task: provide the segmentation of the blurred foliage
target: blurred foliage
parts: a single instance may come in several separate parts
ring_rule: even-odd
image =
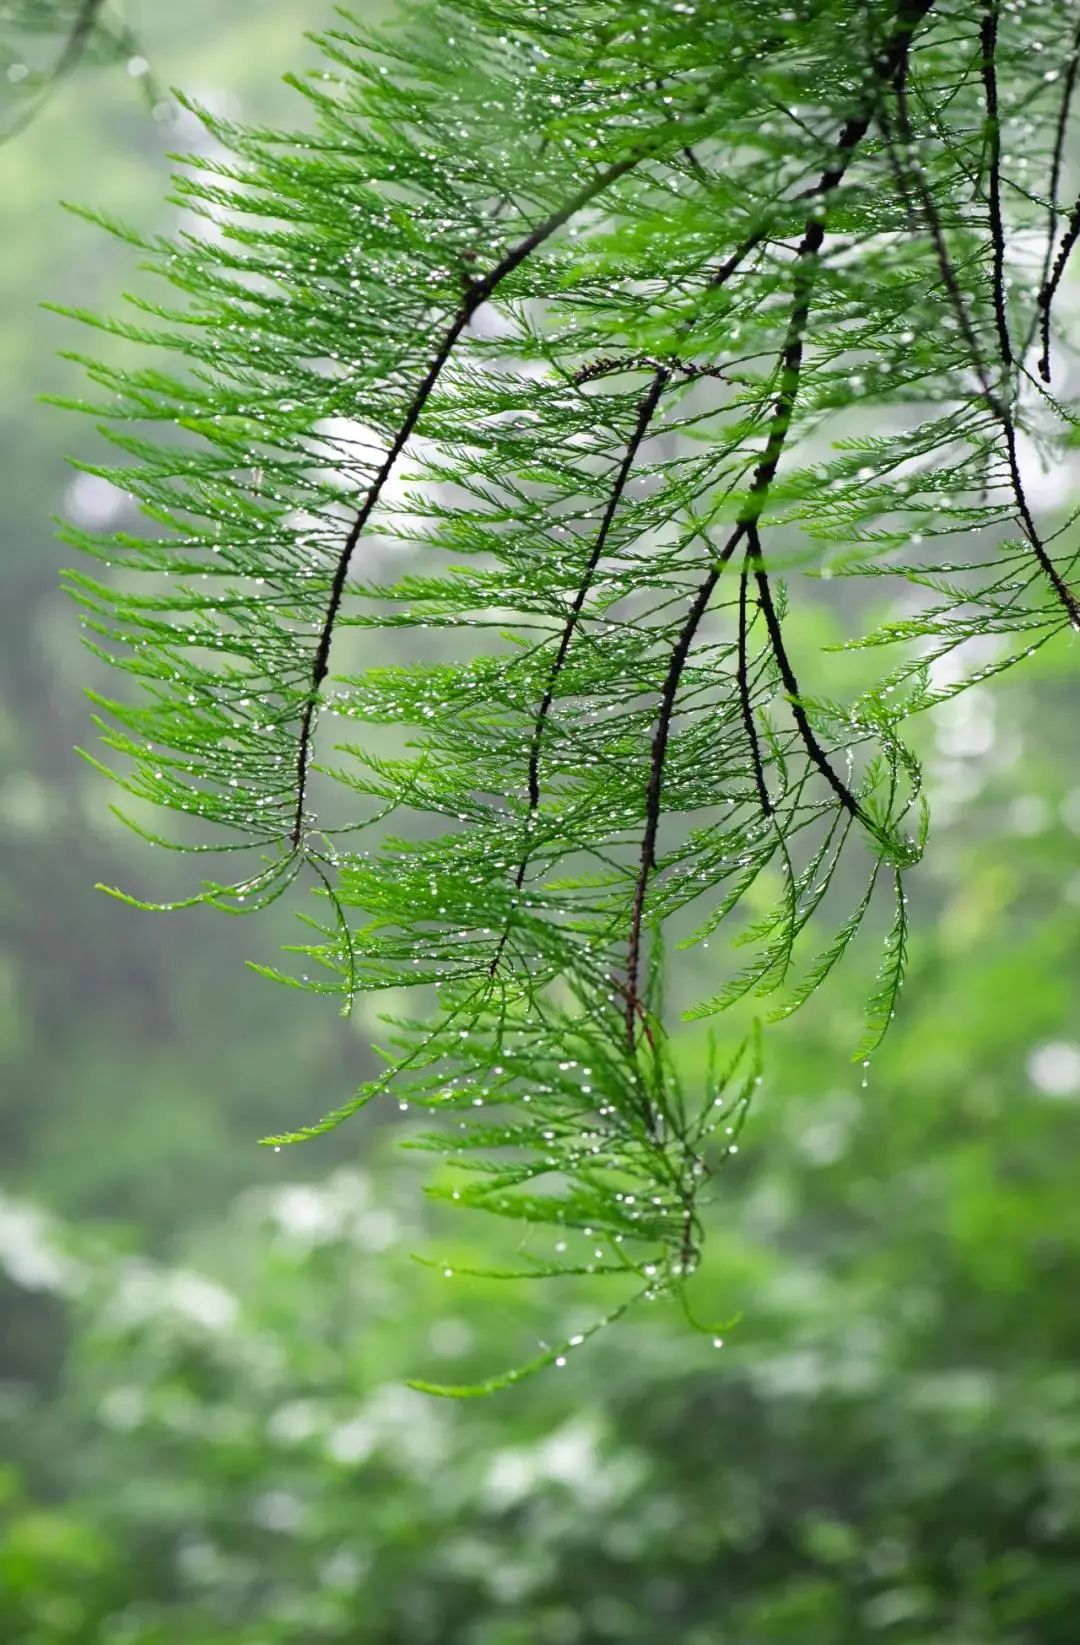
[[[0,16],[0,141],[9,140],[27,127],[70,74],[84,66],[124,64],[131,79],[141,83],[149,110],[159,109],[163,118],[169,111],[136,36],[126,19],[103,0],[2,0]]]
[[[109,811],[109,787],[72,756],[72,745],[85,738],[86,665],[57,576],[71,554],[52,539],[55,515],[133,523],[127,498],[75,475],[64,464],[72,430],[35,396],[70,386],[70,366],[57,355],[72,337],[40,301],[108,301],[119,285],[139,279],[126,256],[63,213],[58,200],[91,201],[120,216],[172,229],[183,214],[165,199],[171,151],[195,142],[194,121],[152,119],[120,67],[84,64],[17,139],[0,147],[0,188],[10,240],[0,275],[0,368],[7,389],[0,410],[5,506],[0,522],[0,852],[13,869],[0,881],[0,1144],[8,1183],[76,1216],[128,1218],[160,1249],[191,1219],[222,1209],[238,1186],[275,1169],[252,1145],[259,1135],[368,1071],[368,1024],[320,1020],[243,973],[250,938],[241,927],[208,931],[197,918],[173,926],[167,955],[156,924],[109,905],[92,886],[125,873],[131,845]],[[170,8],[147,1],[128,7],[129,20],[163,85],[183,84],[212,108],[273,119],[292,98],[280,81],[280,65],[297,55],[297,33],[318,11],[277,0],[235,0],[225,13],[211,0]],[[147,893],[167,887],[166,868],[144,860],[140,884]]]
[[[109,825],[98,784],[69,754],[83,720],[75,637],[54,590],[60,557],[47,524],[70,480],[60,461],[68,430],[34,411],[32,394],[55,385],[58,329],[33,303],[113,291],[118,263],[46,203],[61,193],[149,221],[175,136],[151,122],[116,70],[73,80],[0,161],[8,223],[4,349],[0,762],[0,1119],[8,1194],[0,1202],[0,1629],[3,1645],[657,1645],[862,1645],[1073,1645],[1080,1608],[1080,1204],[1075,1188],[1080,1129],[1080,892],[1076,693],[1068,646],[1043,653],[994,692],[969,690],[925,729],[936,834],[915,897],[920,904],[905,1006],[863,1089],[844,1054],[861,1013],[857,975],[832,985],[817,1016],[779,1031],[739,1158],[712,1208],[708,1260],[692,1287],[700,1315],[744,1315],[717,1351],[660,1303],[516,1393],[458,1406],[404,1390],[406,1376],[460,1380],[516,1359],[596,1314],[587,1282],[562,1301],[413,1263],[418,1248],[459,1269],[492,1259],[486,1219],[418,1220],[417,1174],[372,1113],[353,1132],[280,1157],[251,1146],[260,1132],[347,1093],[367,1070],[371,1020],[349,1023],[243,974],[245,928],[186,916],[162,950],[154,922],[94,897],[93,881],[152,870]],[[298,28],[291,4],[193,1],[134,19],[162,78],[272,119],[275,72]],[[833,603],[804,618],[808,643],[847,629],[845,607]]]

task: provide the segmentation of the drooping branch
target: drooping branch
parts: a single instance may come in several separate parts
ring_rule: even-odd
[[[1050,275],[1039,292],[1038,301],[1041,319],[1042,352],[1039,362],[1040,375],[1047,384],[1051,381],[1051,373],[1049,352],[1050,340],[1051,312],[1054,300],[1067,268],[1072,252],[1080,235],[1080,196],[1078,196],[1059,246]]]
[[[667,361],[648,361],[654,368],[654,378],[639,406],[638,415],[596,538],[565,624],[537,714],[530,746],[528,770],[529,825],[540,806],[539,772],[544,729],[554,698],[557,683],[634,463],[673,372],[677,370],[689,377],[724,377],[718,368],[687,364],[675,357]],[[712,292],[722,289],[766,236],[764,227],[749,234],[710,279],[708,289]],[[605,359],[578,373],[574,381],[581,384],[614,369],[626,370],[641,362],[638,356],[627,362]],[[506,923],[488,970],[494,976],[509,937],[509,923]],[[523,855],[515,875],[515,890],[521,890],[530,858],[527,850]],[[641,1011],[640,1002],[628,991],[627,1008],[631,1014]],[[692,320],[683,326],[684,335],[692,332]]]
[[[1001,142],[996,59],[998,28],[998,0],[984,0],[980,37],[982,52],[981,68],[986,107],[986,119],[989,150],[988,181],[988,199],[992,260],[992,281],[995,322],[1002,365],[1006,370],[1012,366],[1013,356],[1008,323],[1005,278],[1005,234],[1001,201]]]
[[[759,519],[774,480],[790,426],[801,377],[806,332],[818,257],[826,235],[825,199],[840,186],[861,142],[866,136],[885,88],[905,71],[913,35],[919,21],[928,13],[935,0],[906,0],[900,7],[890,43],[876,61],[872,92],[859,112],[850,118],[837,139],[835,160],[823,173],[812,193],[822,202],[807,221],[795,258],[792,307],[781,355],[780,381],[766,447],[752,484],[745,515],[747,523]]]
[[[1048,190],[1050,204],[1046,248],[1035,314],[1025,347],[1029,347],[1037,329],[1041,334],[1041,352],[1038,368],[1044,381],[1050,383],[1050,335],[1052,303],[1061,274],[1051,289],[1051,276],[1059,214],[1059,188],[1073,97],[1080,65],[1080,16],[1074,30],[1072,47],[1065,72],[1062,96],[1056,123]],[[1079,199],[1075,210],[1080,211]]]
[[[951,259],[943,227],[936,205],[919,165],[915,163],[916,141],[909,113],[905,74],[897,74],[894,81],[899,142],[899,149],[887,117],[881,122],[888,154],[903,192],[917,200],[938,264],[942,282],[966,346],[983,399],[1001,429],[1011,487],[1018,519],[1039,565],[1061,603],[1073,627],[1080,630],[1080,604],[1052,560],[1041,537],[1030,508],[1020,468],[1015,421],[1010,406],[995,386]],[[1080,202],[1075,212],[1076,235],[1080,235]]]
[[[637,355],[628,357],[606,356],[576,370],[571,379],[575,386],[581,386],[604,377],[644,368],[657,372],[663,369],[670,375],[678,374],[690,380],[705,378],[725,380],[725,373],[719,368],[681,359],[673,355],[663,360],[649,355]]]
[[[1026,353],[1006,237],[1045,220],[1045,200],[1010,181],[1007,110],[1021,107],[1054,174],[1045,286],[1068,209],[1057,210],[1066,117],[998,0],[944,9],[911,87],[932,207],[969,326],[954,322],[916,191],[869,134],[894,111],[912,33],[931,5],[836,0],[774,26],[765,8],[708,0],[631,31],[615,0],[524,7],[446,0],[469,76],[457,78],[425,0],[406,0],[403,29],[332,34],[333,86],[310,86],[317,130],[288,136],[213,121],[223,157],[179,185],[203,217],[230,215],[227,235],[150,245],[156,268],[183,293],[178,312],[149,303],[113,329],[183,361],[173,373],[91,366],[122,460],[95,468],[158,523],[150,540],[90,528],[72,537],[121,575],[75,584],[91,633],[145,695],[104,703],[106,744],[132,764],[117,775],[135,797],[232,831],[223,849],[265,852],[256,876],[201,892],[203,902],[264,904],[309,867],[338,918],[312,920],[289,979],[328,997],[411,989],[417,1011],[394,1004],[383,1075],[321,1123],[276,1142],[319,1133],[394,1083],[405,1107],[435,1116],[448,1197],[528,1223],[536,1236],[522,1272],[639,1274],[653,1293],[680,1288],[701,1247],[699,1188],[738,1127],[755,1076],[721,1105],[714,1066],[691,1089],[664,1025],[664,932],[678,911],[708,905],[691,941],[705,942],[741,906],[753,955],[692,1017],[779,993],[772,1019],[800,1008],[849,949],[919,791],[919,771],[897,728],[934,697],[925,669],[967,636],[1019,633],[1023,647],[1062,626],[1024,528],[1001,561],[901,566],[892,550],[918,533],[995,531],[1030,509],[1017,459]],[[835,720],[823,709],[780,590],[781,532],[872,548],[840,569],[936,591],[858,643],[905,646],[902,663]],[[387,637],[427,634],[419,651],[341,681],[334,712],[378,731],[328,777],[362,800],[363,817],[323,837],[306,799],[335,627],[352,592],[365,602],[355,621]],[[566,152],[611,158],[611,136],[661,162],[587,211],[581,237],[540,253],[496,293],[500,336],[473,346],[468,320],[503,276],[502,249],[564,197]],[[842,853],[862,832],[872,861],[866,896],[803,967],[802,936],[830,922]],[[436,434],[425,499],[393,513],[387,479],[424,431]],[[902,906],[871,1007],[870,1054],[888,1020],[905,959]],[[1060,7],[1028,7],[1025,28],[1062,69],[1073,24]],[[383,585],[357,565],[374,530],[410,546]],[[550,132],[542,155],[507,148],[510,106]],[[356,496],[341,520],[341,473],[313,456],[311,431],[344,456]],[[1044,394],[1039,416],[1064,428],[1076,409]],[[911,307],[926,288],[935,324],[913,337]],[[652,454],[659,428],[680,437],[670,462]],[[698,378],[728,386],[678,401]],[[675,120],[700,89],[699,119]]]
[[[328,671],[330,647],[343,596],[350,559],[386,484],[454,350],[479,308],[488,301],[500,284],[560,228],[646,157],[647,148],[610,165],[522,239],[485,275],[472,282],[409,405],[403,419],[355,517],[335,567],[326,614],[315,648],[308,695],[300,720],[295,780],[296,804],[291,835],[292,849],[299,849],[304,829],[304,812],[315,713],[319,692]],[[723,285],[742,259],[764,236],[764,230],[748,238],[710,284]]]
[[[748,526],[747,565],[752,567],[758,593],[758,601],[766,621],[771,647],[800,735],[809,757],[833,790],[841,806],[855,819],[861,815],[856,799],[848,787],[838,775],[815,734],[801,701],[800,688],[787,651],[764,563],[757,522]]]
[[[815,260],[825,236],[825,214],[821,206],[807,221],[796,257],[795,299],[781,358],[781,377],[765,452],[757,468],[740,528],[758,518],[774,479],[790,423],[799,382]],[[650,781],[641,868],[633,906],[627,989],[627,1019],[632,1040],[637,997],[641,923],[647,875],[655,863],[655,839],[659,821],[660,789],[673,705],[664,699],[669,688],[676,693],[687,654],[680,649],[685,637],[688,649],[715,585],[716,576],[710,571],[708,594],[700,612],[694,607],[675,650],[672,661],[676,673],[665,681],[653,747],[654,766]],[[856,150],[868,131],[880,93],[906,58],[917,23],[930,9],[934,0],[905,0],[899,11],[893,37],[874,67],[873,91],[865,107],[849,120],[837,138],[836,157],[814,184],[800,192],[798,199],[822,200],[840,185]],[[658,368],[636,426],[594,549],[559,645],[548,686],[538,712],[529,760],[529,796],[531,813],[539,806],[538,768],[543,727],[574,628],[628,476],[630,464],[658,403],[667,376],[679,361]],[[713,273],[708,289],[721,290],[768,235],[768,227],[764,223],[750,233]],[[751,715],[746,723],[755,752],[764,806],[769,807]],[[618,367],[618,362],[605,360],[579,374],[579,382]],[[719,564],[727,563],[743,533],[741,529],[724,548]],[[490,968],[493,974],[506,942],[505,930]],[[523,858],[515,884],[520,890],[529,859]],[[706,375],[702,368],[689,368],[693,375]]]
[[[670,375],[668,368],[661,366],[656,371],[649,387],[639,406],[636,420],[603,515],[602,520],[576,592],[553,659],[546,687],[538,709],[530,749],[527,784],[530,810],[535,811],[540,803],[539,769],[541,748],[545,723],[551,708],[557,684],[579,620],[641,445],[647,433]]]
[[[655,851],[660,819],[664,770],[678,690],[689,652],[723,568],[744,536],[751,532],[757,542],[757,525],[770,493],[791,426],[802,375],[806,331],[818,256],[826,234],[826,199],[839,187],[874,117],[885,89],[899,77],[903,77],[915,30],[934,0],[903,0],[888,44],[875,61],[871,88],[861,108],[845,124],[837,139],[835,157],[811,192],[820,204],[808,219],[795,258],[792,306],[780,358],[780,377],[765,447],[736,526],[697,592],[677,640],[662,689],[651,749],[645,823],[632,904],[627,954],[626,1031],[629,1045],[634,1044],[643,919],[649,877],[656,864]],[[839,784],[800,707],[796,720],[811,758],[823,764],[834,788]],[[847,800],[845,808],[856,812],[855,802],[840,783]]]
[[[700,624],[705,615],[723,569],[748,528],[740,523],[729,537],[723,549],[698,590],[675,644],[661,691],[658,712],[651,745],[645,821],[632,904],[627,956],[625,994],[626,1001],[625,1014],[627,1043],[632,1049],[635,1039],[644,909],[650,871],[656,866],[656,847],[662,808],[662,787],[672,720],[682,675]]]
[[[742,716],[750,751],[755,783],[764,816],[772,816],[775,810],[767,786],[757,730],[754,717],[750,686],[748,647],[749,628],[748,611],[748,566],[744,563],[739,580],[738,621],[737,682]]]

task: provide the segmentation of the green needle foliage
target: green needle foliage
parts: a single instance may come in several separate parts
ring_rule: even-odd
[[[93,648],[129,676],[117,699],[95,698],[132,827],[158,844],[220,857],[189,899],[236,912],[259,910],[300,882],[317,897],[294,983],[341,998],[410,987],[416,1009],[389,1018],[386,1072],[336,1111],[272,1144],[323,1132],[387,1088],[434,1119],[418,1144],[448,1156],[436,1193],[538,1227],[537,1276],[611,1269],[634,1297],[681,1291],[700,1258],[702,1200],[732,1149],[759,1073],[756,1029],[697,1092],[681,1088],[663,1009],[664,932],[688,947],[730,930],[750,956],[695,1018],[753,999],[767,1021],[803,1006],[879,911],[889,924],[858,1057],[868,1059],[888,1027],[905,974],[906,874],[924,848],[927,813],[904,722],[1080,623],[1070,519],[1041,519],[1035,477],[1075,442],[1076,415],[1051,384],[1056,300],[1080,218],[1059,196],[1080,42],[1075,6],[970,0],[630,3],[625,0],[432,0],[383,33],[347,16],[316,40],[326,67],[297,85],[311,117],[302,133],[250,129],[198,110],[208,140],[175,182],[186,227],[153,242],[118,224],[166,290],[118,319],[76,316],[136,345],[142,364],[84,363],[115,462],[84,466],[130,493],[148,522],[140,537],[67,529],[67,539],[110,571],[69,575]],[[849,645],[870,650],[847,701],[816,694],[813,657],[795,653],[790,606],[803,576],[891,578],[902,614]],[[942,661],[974,640],[983,664],[965,675]],[[181,814],[176,837],[156,832],[147,805]],[[362,672],[334,669],[348,636]]]

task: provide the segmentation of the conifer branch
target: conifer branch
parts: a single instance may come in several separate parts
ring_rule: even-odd
[[[1080,31],[1058,6],[1014,11],[997,0],[882,0],[863,14],[850,0],[817,0],[791,20],[727,0],[651,10],[649,29],[628,29],[613,0],[442,0],[459,44],[450,60],[424,0],[403,0],[407,21],[382,32],[344,24],[319,43],[332,72],[302,84],[315,129],[290,137],[204,116],[216,153],[177,181],[183,203],[215,231],[161,242],[109,224],[151,261],[171,295],[93,323],[154,360],[142,368],[84,359],[91,388],[77,406],[105,425],[112,460],[87,465],[143,511],[144,534],[69,526],[66,537],[107,569],[68,578],[95,656],[124,670],[124,689],[94,703],[138,835],[169,850],[244,852],[233,885],[207,880],[183,905],[265,907],[312,873],[317,912],[276,979],[348,1004],[360,993],[427,1002],[387,1020],[379,1077],[276,1144],[321,1134],[387,1091],[433,1124],[412,1141],[446,1160],[436,1193],[530,1231],[533,1255],[507,1272],[622,1275],[643,1294],[682,1293],[704,1240],[705,1209],[761,1073],[757,1038],[691,1090],[664,996],[667,932],[689,913],[685,946],[711,945],[708,994],[683,1012],[695,1020],[770,996],[769,1022],[798,1010],[854,948],[888,878],[898,893],[860,1051],[871,1056],[890,1022],[906,967],[907,915],[897,873],[924,849],[920,766],[901,738],[909,717],[1034,652],[1077,615],[1065,525],[1041,536],[1019,459],[1024,437],[1065,452],[1080,416],[1074,395],[1033,393],[1008,282],[1010,238],[1046,227],[1046,201],[1010,179],[1005,112],[1021,105],[1052,171],[1043,290],[1058,290],[1058,196],[1077,71],[1072,59],[1060,102],[1032,66],[1077,55]],[[830,702],[816,689],[792,577],[781,599],[779,533],[798,567],[904,589],[904,613],[861,635],[856,598],[845,603],[849,648],[894,655],[865,685]],[[360,730],[320,767],[345,813],[320,831],[307,803],[322,708]],[[352,627],[374,638],[356,671],[326,690],[332,645]],[[940,684],[935,665],[975,638],[1001,646],[992,662]],[[146,826],[147,804],[182,814],[175,841]],[[993,551],[963,545],[1016,519],[1018,538]],[[870,868],[852,897],[846,881],[857,839]],[[501,1386],[553,1361],[542,1357],[474,1389]],[[378,545],[354,564],[378,510]]]
[[[349,562],[363,532],[408,441],[459,340],[478,311],[501,285],[534,251],[636,164],[639,157],[628,157],[607,167],[513,246],[488,273],[471,282],[464,299],[440,343],[363,500],[344,543],[334,571],[326,613],[314,652],[308,698],[300,719],[296,765],[296,807],[290,839],[295,850],[300,847],[304,829],[304,813],[314,717],[320,689],[328,671],[330,647],[345,588]]]
[[[675,364],[656,364],[653,380],[639,406],[638,416],[595,542],[563,631],[537,715],[530,747],[528,774],[529,812],[527,830],[540,805],[539,766],[543,732],[561,670],[639,448],[649,428]],[[762,228],[747,236],[710,279],[708,289],[713,292],[722,289],[762,241],[766,231]],[[632,922],[634,963],[628,970],[626,1005],[631,1046],[634,1038],[633,1024],[635,1015],[641,1014],[641,1005],[636,992],[641,913],[635,892],[635,909]],[[723,375],[715,370],[703,367],[687,367],[677,361],[678,367],[692,376]],[[515,890],[521,890],[530,857],[524,854],[515,877]],[[508,927],[503,932],[489,970],[494,975],[506,943]],[[578,376],[575,381],[588,381],[589,376]],[[598,363],[606,369],[612,362],[605,361]],[[655,845],[655,827],[650,852]],[[659,789],[654,799],[659,805]]]
[[[669,367],[657,366],[649,387],[639,405],[636,421],[620,465],[595,539],[560,637],[536,715],[530,743],[527,776],[528,809],[525,827],[527,839],[541,801],[540,764],[544,731],[562,669],[638,453],[670,376]],[[491,975],[495,974],[505,948],[509,930],[509,923],[504,929],[489,967]],[[530,857],[526,850],[517,868],[514,883],[516,892],[522,889]]]
[[[1080,632],[1080,603],[1061,575],[1045,547],[1032,514],[1021,475],[1013,411],[995,387],[951,258],[935,203],[917,162],[908,167],[900,160],[886,130],[887,140],[902,187],[916,195],[931,239],[943,283],[968,350],[970,362],[987,406],[1000,425],[1017,516],[1037,561],[1063,607],[1072,627]],[[899,134],[904,153],[913,157],[916,151],[916,141],[909,114],[906,87],[902,76],[895,81]],[[1080,206],[1076,214],[1077,232],[1080,236]]]
[[[699,587],[674,647],[662,688],[650,753],[645,819],[631,911],[626,967],[625,997],[626,1001],[625,1019],[627,1043],[632,1050],[635,1040],[635,1026],[639,1003],[638,987],[640,970],[642,930],[649,874],[656,866],[656,848],[660,822],[663,779],[671,728],[680,684],[693,642],[707,610],[722,570],[748,528],[740,523],[731,534],[709,572]]]
[[[735,529],[700,586],[674,649],[662,690],[652,745],[646,804],[646,820],[631,911],[627,958],[626,1032],[629,1045],[633,1045],[644,911],[649,874],[655,868],[664,770],[678,689],[691,645],[725,565],[744,536],[748,536],[759,568],[755,574],[772,644],[787,689],[795,694],[793,712],[808,752],[847,808],[857,815],[854,799],[832,770],[809,725],[787,661],[761,561],[757,525],[772,488],[791,425],[802,374],[805,340],[817,259],[826,234],[825,200],[843,181],[856,150],[867,133],[885,88],[904,73],[915,28],[931,7],[933,0],[904,0],[898,10],[890,40],[875,62],[872,88],[859,111],[848,119],[837,138],[834,158],[812,191],[820,205],[807,221],[795,257],[792,306],[780,359],[778,391],[773,404],[767,441]]]

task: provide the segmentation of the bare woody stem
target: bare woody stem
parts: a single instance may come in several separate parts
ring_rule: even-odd
[[[1050,360],[1049,355],[1051,314],[1053,302],[1080,233],[1080,196],[1072,211],[1049,276],[1045,281],[1038,297],[1038,305],[1040,312],[1042,351],[1039,363],[1040,374],[1045,382],[1049,383],[1051,379]]]
[[[841,806],[854,818],[860,815],[858,804],[850,790],[836,772],[820,743],[806,714],[800,698],[800,688],[784,643],[781,627],[763,560],[757,527],[754,523],[748,529],[747,566],[752,566],[758,593],[758,601],[765,618],[771,646],[792,711],[793,717],[809,757],[834,791]]]
[[[625,1019],[628,1045],[633,1048],[635,1038],[644,908],[650,870],[654,867],[661,808],[663,778],[671,726],[680,681],[694,638],[707,609],[723,568],[746,531],[745,525],[738,525],[730,536],[714,566],[701,584],[678,637],[663,685],[651,747],[649,780],[646,796],[646,816],[632,906],[627,958],[626,1003]]]
[[[773,816],[774,808],[766,782],[750,691],[748,644],[748,588],[749,566],[744,563],[739,582],[737,680],[742,717],[750,751],[755,782],[764,816]]]
[[[1060,272],[1052,287],[1051,280],[1055,240],[1059,218],[1059,188],[1072,102],[1080,65],[1080,16],[1078,16],[1073,36],[1072,47],[1065,73],[1061,101],[1057,118],[1048,189],[1049,207],[1046,248],[1037,304],[1024,345],[1025,355],[1038,330],[1041,336],[1040,374],[1045,382],[1050,382],[1050,333],[1052,301],[1061,277]],[[1080,210],[1079,200],[1076,210]]]
[[[1059,191],[1067,135],[1069,130],[1071,107],[1080,65],[1080,16],[1078,16],[1074,31],[1071,50],[1064,77],[1062,95],[1055,127],[1055,134],[1047,192],[1049,207],[1046,247],[1038,297],[1021,352],[1022,358],[1029,350],[1037,332],[1041,332],[1041,355],[1038,368],[1044,380],[1050,382],[1050,366],[1049,355],[1052,294],[1043,301],[1049,283],[1054,256],[1054,247],[1059,219]]]
[[[654,415],[664,388],[675,370],[689,377],[724,377],[721,369],[688,364],[673,356],[669,361],[643,361],[641,356],[622,361],[606,358],[577,373],[575,380],[579,385],[611,371],[646,363],[655,367],[654,381],[639,407],[639,414],[602,525],[561,639],[538,714],[530,749],[528,786],[530,822],[540,805],[539,764],[544,726],[552,704],[555,687],[595,571],[638,450]],[[708,290],[721,290],[768,235],[768,224],[762,224],[748,234],[710,278]],[[747,715],[746,674],[740,670],[740,688],[744,701],[744,715],[759,771],[759,788],[767,814],[771,813],[751,714]],[[847,165],[846,158],[840,170],[827,169],[815,184],[801,191],[797,200],[819,198],[837,186]],[[858,121],[844,130],[838,144],[842,155],[850,142],[852,151],[868,127],[870,116],[857,132]],[[509,937],[509,924],[502,934],[488,972],[494,975]],[[779,445],[768,447],[763,463],[767,472],[771,461],[773,474],[783,442],[781,437]],[[800,259],[816,251],[811,224],[799,253]],[[809,292],[799,319],[799,355],[809,307]],[[530,858],[525,852],[514,881],[520,891]],[[634,996],[628,997],[628,1010],[641,1009]],[[692,329],[692,320],[682,328],[687,335]],[[785,370],[791,365],[785,350]]]
[[[989,153],[988,202],[992,257],[992,283],[995,320],[1000,355],[1004,369],[1012,368],[1013,356],[1007,313],[1005,279],[1005,233],[1001,205],[1001,138],[997,83],[996,58],[999,14],[998,0],[984,0],[980,37],[982,52],[981,68],[986,106],[986,118]]]
[[[550,711],[556,686],[587,596],[589,592],[640,447],[646,435],[670,375],[666,366],[656,370],[648,390],[640,403],[635,424],[616,477],[599,529],[577,590],[553,660],[546,688],[538,709],[531,744],[528,771],[528,791],[530,808],[535,811],[540,801],[539,778],[540,750],[545,722]]]

